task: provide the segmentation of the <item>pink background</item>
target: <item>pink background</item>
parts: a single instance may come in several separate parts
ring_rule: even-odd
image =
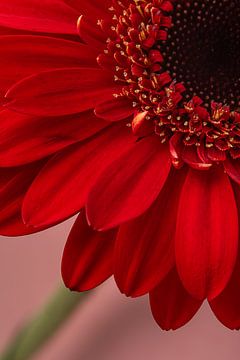
[[[39,353],[34,356],[32,360],[136,360],[160,360],[198,360],[202,359],[235,360],[239,359],[240,348],[239,333],[230,331],[219,324],[210,311],[206,304],[192,322],[182,329],[175,332],[167,332],[161,331],[152,319],[146,298],[134,300],[128,299],[120,294],[112,280],[110,280],[98,288],[46,345]],[[66,237],[72,222],[71,221],[44,232],[27,237],[13,239],[0,237],[0,286],[1,290],[0,323],[0,348],[2,349],[20,325],[44,304],[55,289],[61,283],[60,268],[60,259]]]

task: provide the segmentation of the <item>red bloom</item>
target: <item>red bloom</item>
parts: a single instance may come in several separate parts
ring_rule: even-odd
[[[67,241],[62,262],[62,274],[67,287],[81,292],[95,287],[113,274],[121,292],[134,297],[149,293],[153,316],[163,329],[176,329],[189,321],[206,298],[220,321],[230,329],[240,328],[240,295],[238,241],[238,222],[240,207],[240,94],[239,90],[240,56],[239,7],[236,0],[224,0],[218,2],[170,0],[113,0],[89,2],[85,0],[46,1],[25,0],[19,8],[14,0],[10,4],[0,5],[0,47],[4,53],[0,58],[0,72],[3,110],[0,114],[0,141],[2,180],[3,215],[0,226],[1,233],[10,235],[23,234],[51,226],[80,212]],[[80,38],[73,26],[77,18]]]

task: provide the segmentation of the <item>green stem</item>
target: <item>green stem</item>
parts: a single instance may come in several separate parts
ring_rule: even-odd
[[[41,348],[41,347],[56,331],[68,318],[78,305],[89,293],[72,293],[68,290],[62,287],[61,287],[51,299],[49,303],[44,307],[42,311],[35,316],[31,321],[24,326],[8,346],[2,355],[0,355],[0,360],[26,360],[30,359],[31,355]]]

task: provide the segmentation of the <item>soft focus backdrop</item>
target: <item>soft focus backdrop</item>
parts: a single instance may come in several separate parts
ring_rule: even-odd
[[[206,305],[191,322],[184,328],[175,332],[164,332],[160,330],[152,319],[148,306],[147,297],[135,300],[125,298],[117,289],[113,281],[109,280],[90,295],[65,324],[33,359],[34,360],[155,360],[200,360],[204,359],[231,360],[239,359],[240,349],[240,337],[238,332],[232,332],[226,329],[217,322]],[[2,350],[22,324],[41,308],[61,282],[60,267],[61,255],[67,234],[73,221],[69,221],[50,230],[31,236],[19,238],[0,238],[0,286],[1,290],[0,301],[0,347]]]

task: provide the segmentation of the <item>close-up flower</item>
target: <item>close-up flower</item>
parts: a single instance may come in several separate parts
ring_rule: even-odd
[[[51,227],[77,214],[77,218],[68,238],[63,254],[62,273],[65,286],[79,292],[94,288],[113,275],[120,291],[131,298],[149,294],[151,310],[156,321],[163,330],[176,329],[187,324],[206,299],[220,322],[231,329],[240,329],[240,260],[238,250],[240,202],[240,0],[54,0],[24,0],[20,6],[18,0],[0,3],[0,81],[1,97],[0,128],[0,184],[1,207],[0,234],[10,236],[24,235]]]

